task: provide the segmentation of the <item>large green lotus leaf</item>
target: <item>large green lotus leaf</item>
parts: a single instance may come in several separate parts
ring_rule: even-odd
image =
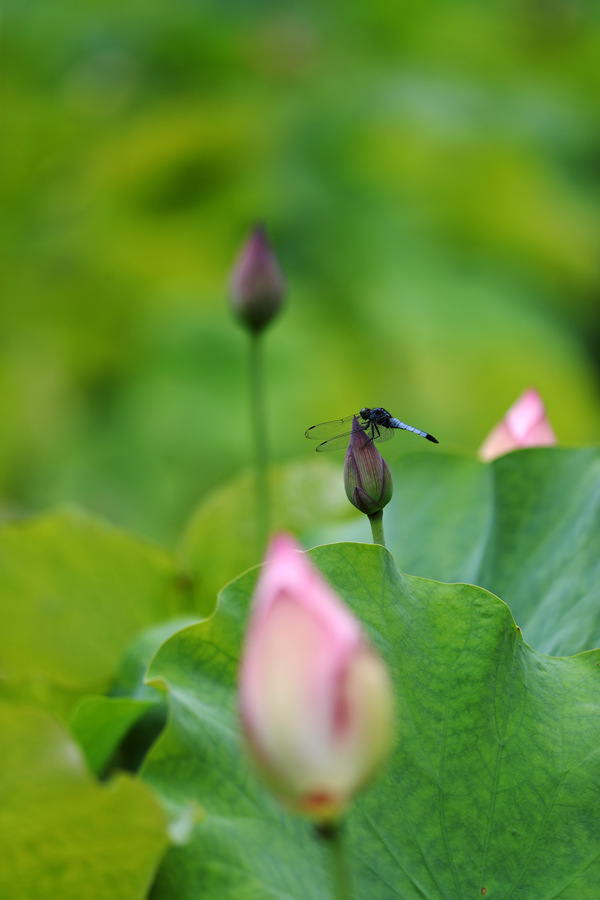
[[[485,895],[501,900],[595,900],[600,882],[600,651],[563,659],[548,658],[527,647],[504,602],[473,585],[448,585],[401,574],[388,551],[374,545],[338,544],[314,549],[309,555],[362,620],[393,673],[398,709],[397,744],[381,777],[360,798],[348,819],[348,851],[356,900],[385,900],[397,896],[407,900],[454,900]],[[226,587],[214,618],[181,631],[163,645],[150,669],[150,677],[168,688],[172,707],[171,724],[150,753],[143,775],[174,811],[192,802],[202,807],[207,817],[195,827],[190,844],[169,850],[158,874],[152,900],[196,900],[216,897],[249,900],[330,900],[329,867],[305,820],[281,812],[247,765],[239,730],[236,702],[236,677],[246,615],[256,577],[256,569]]]
[[[0,708],[0,797],[0,844],[2,851],[0,870],[0,897],[11,900],[144,900],[168,841],[165,816],[157,800],[143,783],[123,774],[108,785],[99,785],[91,775],[76,744],[48,715],[40,710],[1,703]]]
[[[179,546],[180,567],[191,580],[198,610],[206,614],[214,610],[219,590],[244,570],[261,561],[263,553],[258,548],[255,477],[253,472],[246,472],[211,493],[201,502],[188,523]],[[340,488],[341,473],[327,460],[312,459],[301,463],[295,462],[269,469],[270,530],[288,530],[298,534],[316,528],[325,518],[330,522],[343,522],[356,515]]]
[[[447,456],[422,455],[406,459],[394,469],[394,497],[384,514],[389,547],[403,570],[445,581],[468,581],[482,586],[506,600],[528,643],[549,654],[565,655],[600,646],[600,448],[535,448],[510,453],[489,464]]]
[[[64,716],[81,693],[102,692],[114,675],[123,652],[140,629],[175,614],[182,600],[176,590],[173,564],[170,555],[158,546],[113,528],[99,520],[69,509],[5,525],[0,531],[0,663],[4,678],[2,686],[4,697],[28,697]]]
[[[384,512],[386,542],[401,570],[446,582],[465,582],[480,585],[500,596],[508,604],[529,645],[552,655],[567,655],[600,646],[600,447],[582,448],[535,448],[510,453],[489,464],[463,457],[433,453],[409,455],[393,466],[394,496]],[[359,523],[329,525],[313,532],[310,543],[339,539],[365,540],[371,533],[365,516]]]

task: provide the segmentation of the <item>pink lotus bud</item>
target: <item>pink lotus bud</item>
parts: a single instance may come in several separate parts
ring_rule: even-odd
[[[285,291],[285,283],[279,264],[268,239],[264,226],[260,225],[255,227],[242,249],[233,270],[231,285],[232,303],[234,310],[243,323],[253,332],[260,332],[278,312],[283,302]]]
[[[490,461],[506,453],[519,448],[538,446],[548,446],[557,444],[556,437],[547,417],[544,405],[540,395],[535,389],[527,389],[507,412],[504,418],[492,431],[484,442],[479,451],[480,458],[485,461]]]
[[[344,485],[348,499],[359,510],[369,516],[381,511],[390,501],[393,493],[393,487],[391,473],[387,464],[380,454],[376,446],[359,423],[356,415],[353,420],[351,436],[344,464]]]
[[[267,560],[257,584],[241,664],[239,694],[242,722],[248,744],[259,770],[275,793],[289,806],[323,821],[336,818],[382,763],[392,744],[393,694],[388,670],[366,639],[360,624],[291,538],[283,534],[272,541]]]

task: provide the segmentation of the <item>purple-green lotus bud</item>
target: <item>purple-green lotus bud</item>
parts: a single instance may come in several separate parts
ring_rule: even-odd
[[[259,332],[275,317],[282,305],[285,292],[285,282],[278,262],[267,236],[264,226],[257,225],[242,248],[233,270],[231,284],[232,305],[235,312],[246,327],[253,332]]]
[[[393,487],[390,469],[372,441],[354,416],[351,436],[344,464],[344,486],[349,500],[360,511],[370,516],[382,510],[392,498]]]

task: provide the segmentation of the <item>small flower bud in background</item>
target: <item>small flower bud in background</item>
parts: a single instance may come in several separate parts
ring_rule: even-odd
[[[382,457],[374,443],[360,425],[358,419],[354,416],[351,436],[344,464],[344,486],[348,498],[353,505],[362,512],[370,516],[382,510],[389,502],[393,493],[393,487],[391,473],[386,462]]]
[[[242,249],[234,266],[231,283],[232,306],[237,315],[250,331],[259,332],[272,320],[282,306],[285,290],[284,278],[276,257],[267,236],[264,226],[260,225],[254,228]]]
[[[479,457],[484,461],[490,461],[515,449],[538,446],[551,446],[557,443],[556,437],[547,417],[545,408],[540,394],[534,389],[527,389],[508,411],[503,419],[490,433],[479,450]]]
[[[239,696],[242,722],[247,741],[258,768],[268,784],[285,804],[320,821],[332,821],[339,817],[356,792],[368,782],[391,749],[393,726],[393,693],[388,669],[367,641],[360,624],[291,538],[282,534],[274,539],[258,582],[241,662]]]

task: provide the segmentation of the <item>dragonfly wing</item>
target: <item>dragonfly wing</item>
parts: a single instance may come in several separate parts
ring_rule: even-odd
[[[380,433],[378,437],[375,433],[373,440],[376,443],[381,443],[389,440],[393,437],[394,431],[392,428],[388,428],[380,425],[378,427]],[[371,429],[369,429],[368,432],[370,434]]]
[[[348,431],[345,433],[339,434],[323,442],[316,447],[317,452],[336,450],[346,448],[349,444],[352,431]]]
[[[316,449],[320,451],[336,450],[348,446],[352,430],[342,434],[338,434],[320,444]],[[372,425],[363,426],[368,437],[373,439],[374,443],[381,443],[390,439],[394,433],[393,429],[378,425],[379,434],[376,433]],[[374,437],[371,436],[375,433]]]
[[[317,425],[312,426],[305,432],[305,436],[310,439],[318,440],[322,442],[337,436],[344,436],[351,431],[351,423],[354,416],[351,415],[344,418],[321,423]]]

